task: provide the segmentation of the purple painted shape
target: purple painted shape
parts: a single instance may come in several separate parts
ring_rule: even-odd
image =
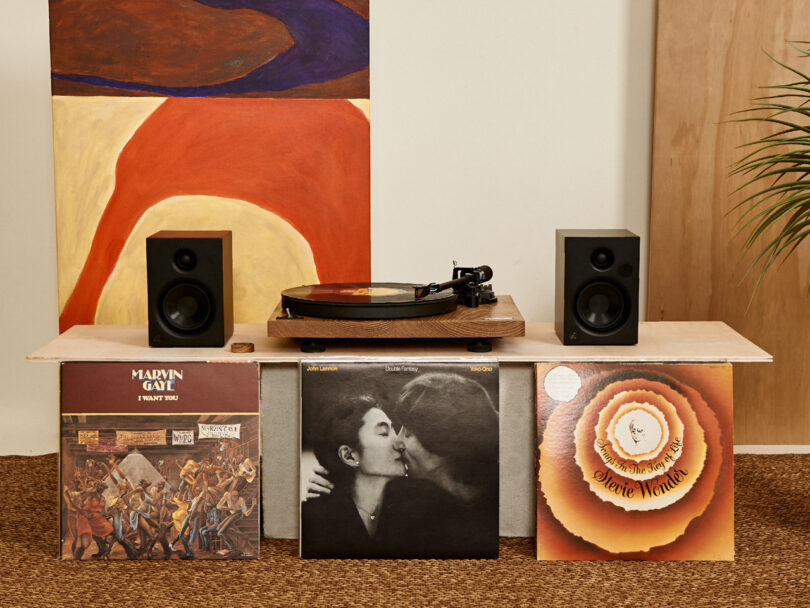
[[[332,80],[369,66],[369,25],[367,20],[349,8],[333,0],[195,0],[200,4],[225,10],[251,9],[263,12],[283,22],[294,39],[294,45],[266,64],[239,78],[223,83],[193,87],[167,87],[115,80],[78,74],[51,74],[54,78],[122,89],[149,92],[161,95],[184,97],[202,97],[248,93],[281,91],[302,85]]]

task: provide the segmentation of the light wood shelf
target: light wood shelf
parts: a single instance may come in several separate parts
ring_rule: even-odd
[[[555,335],[553,323],[525,323],[525,337],[492,339],[492,352],[479,355],[466,351],[467,340],[391,339],[339,340],[327,341],[325,353],[310,354],[301,352],[299,340],[267,337],[266,324],[237,324],[231,341],[222,348],[153,348],[148,346],[146,326],[130,325],[81,325],[73,327],[27,357],[31,361],[221,361],[248,360],[266,363],[288,363],[308,359],[358,360],[384,358],[423,358],[433,360],[460,359],[484,359],[505,362],[577,361],[624,362],[772,362],[773,357],[722,322],[641,322],[639,328],[639,344],[632,346],[564,346]],[[256,350],[251,353],[231,353],[230,342],[253,342]]]

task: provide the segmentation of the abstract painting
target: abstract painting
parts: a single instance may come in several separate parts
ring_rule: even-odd
[[[284,288],[306,283],[370,280],[370,213],[368,59],[368,1],[323,0],[199,0],[50,0],[51,28],[55,182],[60,332],[76,324],[109,323],[145,324],[145,237],[159,230],[232,230],[234,237],[234,312],[236,323],[267,321]]]
[[[285,96],[301,98],[368,98],[369,51],[368,0],[50,0],[53,94],[58,95],[143,95],[190,97],[259,96]]]

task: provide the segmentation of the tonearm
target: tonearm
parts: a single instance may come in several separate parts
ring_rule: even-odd
[[[452,280],[440,284],[434,283],[414,287],[416,300],[438,292],[452,288],[458,296],[460,302],[471,308],[477,307],[481,304],[493,303],[498,301],[490,285],[483,284],[492,278],[493,272],[489,266],[469,267],[459,267],[454,264]]]

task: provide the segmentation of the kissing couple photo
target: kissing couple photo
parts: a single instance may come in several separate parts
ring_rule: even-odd
[[[498,363],[446,363],[418,362],[306,362],[302,363],[301,454],[301,513],[300,550],[302,558],[498,558],[499,442]]]

